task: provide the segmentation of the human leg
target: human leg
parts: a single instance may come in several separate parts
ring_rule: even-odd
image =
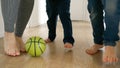
[[[103,16],[103,8],[102,1],[100,0],[88,0],[88,10],[90,14],[90,18],[93,31],[94,42],[95,44],[89,48],[87,50],[86,48],[86,53],[92,55],[96,54],[97,53],[99,49],[103,47],[103,37],[104,29]]]
[[[117,57],[115,49],[116,43],[117,40],[118,42],[119,38],[118,34],[119,30],[119,14],[117,14],[118,8],[117,9],[118,0],[107,0],[103,1],[105,2],[104,8],[105,12],[105,22],[106,28],[104,34],[104,39],[105,51],[103,55],[103,62],[108,62],[112,63],[113,62],[117,62],[118,61],[118,57]]]
[[[72,47],[74,43],[74,39],[72,35],[73,34],[72,29],[72,23],[70,17],[70,0],[64,0],[60,1],[60,2],[58,6],[58,12],[60,17],[60,21],[61,20],[64,31],[64,37],[63,41],[65,45],[63,46],[66,48],[72,48]]]
[[[46,10],[48,17],[47,25],[49,30],[48,35],[48,39],[44,40],[46,41],[46,43],[54,41],[54,40],[56,36],[56,31],[57,19],[58,13],[57,12],[57,8],[55,2],[53,2],[50,0],[46,0],[46,9],[48,10]]]
[[[19,9],[18,14],[16,25],[15,34],[18,47],[19,45],[20,51],[24,52],[25,50],[24,44],[22,38],[23,33],[30,18],[33,8],[34,4],[34,0],[21,0]]]
[[[14,56],[20,55],[20,53],[18,47],[17,47],[14,33],[14,24],[15,24],[18,12],[18,8],[20,3],[20,0],[1,0],[2,13],[4,21],[5,32],[4,36],[5,34],[4,39],[4,49],[7,55]]]

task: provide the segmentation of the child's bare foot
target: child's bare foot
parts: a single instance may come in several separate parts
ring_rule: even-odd
[[[115,47],[111,46],[105,46],[105,53],[103,55],[103,62],[108,63],[118,62],[118,57],[116,56]]]
[[[20,55],[19,49],[18,48],[16,44],[16,41],[14,33],[5,32],[4,41],[4,49],[6,54],[12,56],[16,56]]]
[[[72,48],[74,46],[72,44],[67,42],[67,43],[64,44],[64,47],[67,48]]]
[[[21,52],[25,52],[25,45],[21,37],[16,36],[16,38],[17,44]]]
[[[48,43],[52,42],[49,38],[44,41],[47,43]]]
[[[99,49],[103,47],[103,45],[96,44],[90,47],[91,48],[86,49],[86,53],[90,55],[93,55],[97,53]]]

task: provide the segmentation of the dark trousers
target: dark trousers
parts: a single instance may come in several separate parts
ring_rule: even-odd
[[[120,1],[118,0],[88,0],[88,10],[90,14],[91,23],[92,23],[93,32],[94,40],[95,44],[104,44],[105,46],[107,45],[114,46],[116,45],[116,41],[120,40],[119,39],[118,33],[119,31],[119,21],[120,17],[119,19],[120,13],[120,4],[119,6]],[[103,15],[103,14],[103,9],[105,13],[105,15]],[[105,22],[105,27],[104,25]]]
[[[48,26],[49,32],[48,36],[49,34],[48,38],[52,41],[55,39],[56,35],[56,32],[57,18],[59,14],[60,20],[61,20],[64,31],[64,37],[63,41],[64,43],[68,42],[73,44],[74,43],[74,39],[72,35],[72,25],[70,17],[70,0],[46,0],[46,4],[48,4],[46,6],[48,18],[47,24]]]

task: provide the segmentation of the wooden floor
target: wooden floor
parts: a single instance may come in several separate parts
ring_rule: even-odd
[[[116,63],[118,64],[111,65],[107,65],[103,63],[102,64],[101,58],[102,60],[102,54],[104,51],[104,49],[103,49],[97,54],[92,56],[85,53],[85,49],[93,45],[93,40],[91,27],[90,23],[87,23],[82,21],[80,22],[73,22],[73,33],[75,40],[74,48],[70,51],[66,51],[63,46],[64,45],[62,39],[63,41],[63,31],[62,27],[60,23],[57,26],[57,36],[54,42],[52,43],[46,44],[47,47],[45,52],[39,57],[32,57],[25,53],[21,54],[21,56],[15,57],[11,57],[4,54],[3,47],[3,38],[0,39],[0,68],[120,68],[120,62]],[[46,40],[48,32],[47,25],[45,24],[40,26],[29,28],[26,29],[23,38],[23,39],[25,43],[27,39],[32,36],[39,36]],[[118,53],[117,54],[119,57],[120,59],[120,44],[118,41],[118,45],[116,49]]]

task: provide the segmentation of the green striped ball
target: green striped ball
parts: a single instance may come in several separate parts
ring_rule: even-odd
[[[25,45],[26,52],[30,55],[33,56],[41,56],[44,52],[46,48],[46,46],[45,42],[42,38],[37,36],[32,36],[34,37],[30,37],[27,41]]]

